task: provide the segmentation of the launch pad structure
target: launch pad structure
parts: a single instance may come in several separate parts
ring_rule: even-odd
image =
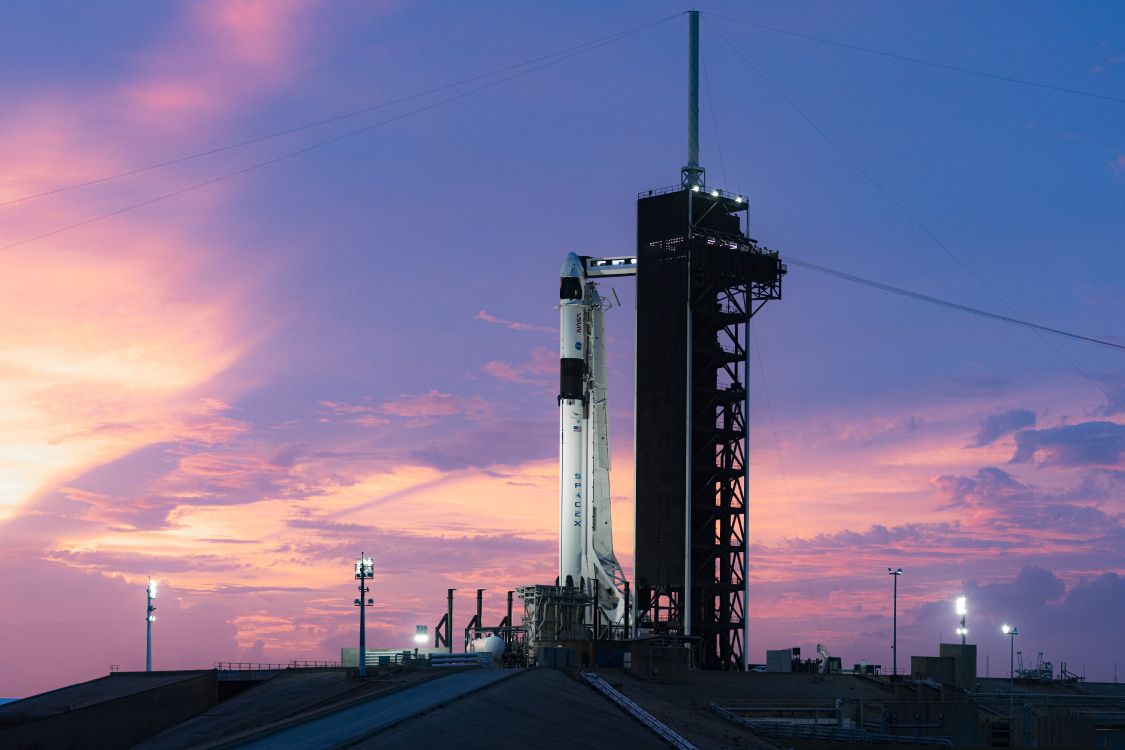
[[[751,318],[770,300],[780,299],[785,266],[778,255],[749,236],[749,202],[745,196],[710,187],[698,159],[698,11],[689,11],[688,160],[677,186],[638,195],[636,253],[607,259],[569,254],[562,267],[560,287],[560,568],[555,586],[520,586],[529,644],[650,635],[695,647],[693,662],[703,669],[747,670],[749,479],[749,363]],[[609,451],[602,314],[609,307],[596,290],[598,278],[636,275],[634,461],[635,534],[634,599],[613,553],[609,511]]]
[[[698,665],[710,669],[745,669],[749,461],[748,400],[749,326],[751,318],[768,301],[780,298],[784,268],[777,253],[763,248],[747,235],[748,205],[745,198],[689,181],[689,170],[680,188],[642,194],[638,201],[638,244],[635,442],[635,570],[637,625],[641,630],[699,638]]]

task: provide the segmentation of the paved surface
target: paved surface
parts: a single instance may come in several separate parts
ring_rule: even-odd
[[[665,685],[652,680],[639,678],[620,670],[599,670],[600,676],[669,727],[702,750],[717,750],[727,748],[777,748],[775,744],[721,718],[710,710],[709,705],[730,700],[833,702],[838,698],[888,698],[891,694],[888,688],[854,676],[832,675],[691,671],[683,682]],[[796,746],[792,741],[784,740],[784,747]]]
[[[272,724],[283,725],[304,715],[311,717],[336,705],[343,708],[358,700],[368,699],[418,681],[426,673],[416,672],[364,680],[349,679],[343,670],[325,671],[301,671],[284,672],[160,734],[139,746],[136,750],[185,750],[189,748],[204,748],[223,744],[242,735],[251,736]]]
[[[198,677],[209,672],[209,670],[194,671],[156,672],[129,672],[117,673],[90,681],[65,687],[5,704],[0,709],[0,723],[7,717],[22,713],[26,715],[46,715],[71,711]]]
[[[239,748],[266,750],[283,747],[289,750],[328,750],[367,736],[417,714],[429,710],[500,681],[511,678],[519,673],[513,670],[491,669],[480,669],[449,674],[433,680],[394,692],[269,735],[248,743],[238,744]]]
[[[513,678],[401,723],[354,746],[358,750],[469,750],[508,747],[530,750],[570,747],[586,750],[666,750],[668,745],[589,686],[558,670],[538,669],[521,673]]]

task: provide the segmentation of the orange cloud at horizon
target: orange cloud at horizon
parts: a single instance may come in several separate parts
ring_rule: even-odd
[[[0,151],[6,166],[0,189],[5,267],[0,289],[4,325],[0,332],[0,519],[26,500],[146,446],[173,440],[208,441],[223,417],[216,401],[230,400],[251,384],[217,382],[268,328],[243,306],[254,282],[216,279],[213,261],[227,250],[196,237],[191,212],[222,207],[224,196],[214,188],[179,199],[182,216],[153,222],[125,214],[66,229],[183,185],[165,172],[149,172],[74,191],[68,187],[142,167],[147,152],[161,157],[190,150],[197,135],[232,114],[231,102],[263,97],[294,68],[288,51],[302,44],[301,15],[310,9],[307,3],[240,2],[195,4],[189,31],[149,41],[132,71],[102,90],[35,90],[8,103],[8,128]],[[23,198],[61,189],[57,194],[31,200]]]

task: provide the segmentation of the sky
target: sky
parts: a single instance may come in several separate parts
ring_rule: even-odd
[[[331,660],[358,640],[352,561],[362,550],[375,560],[368,645],[408,649],[417,623],[434,627],[456,587],[455,633],[469,621],[476,588],[485,588],[486,623],[500,620],[507,589],[553,580],[557,566],[557,271],[567,252],[606,257],[634,251],[636,193],[677,183],[685,155],[686,7],[669,2],[597,3],[247,0],[97,4],[53,0],[0,5],[0,164],[0,683],[0,696],[22,696],[144,665],[144,589],[150,576],[159,583],[152,661],[157,669],[209,667],[215,661]],[[1125,352],[1038,333],[790,266],[782,294],[754,317],[751,371],[750,660],[790,646],[891,666],[892,587],[886,567],[903,567],[898,590],[899,667],[955,638],[954,598],[964,593],[981,674],[1007,675],[1005,621],[1019,626],[1016,648],[1102,681],[1125,669]],[[701,159],[710,185],[749,195],[752,236],[787,257],[1043,325],[1125,345],[1125,10],[1111,4],[870,2],[702,3]],[[616,551],[630,573],[632,558],[633,282],[612,281],[622,307],[607,312]]]

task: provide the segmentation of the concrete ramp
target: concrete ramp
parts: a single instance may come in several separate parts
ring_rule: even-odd
[[[230,746],[258,750],[270,750],[281,747],[291,750],[326,750],[343,746],[353,746],[356,742],[411,718],[501,681],[509,679],[521,673],[515,670],[478,669],[448,674],[362,703],[252,740]]]
[[[401,723],[353,746],[357,750],[472,750],[513,747],[522,750],[554,750],[561,747],[580,748],[584,750],[666,750],[670,746],[589,686],[559,670],[538,669],[527,671],[513,678]]]

